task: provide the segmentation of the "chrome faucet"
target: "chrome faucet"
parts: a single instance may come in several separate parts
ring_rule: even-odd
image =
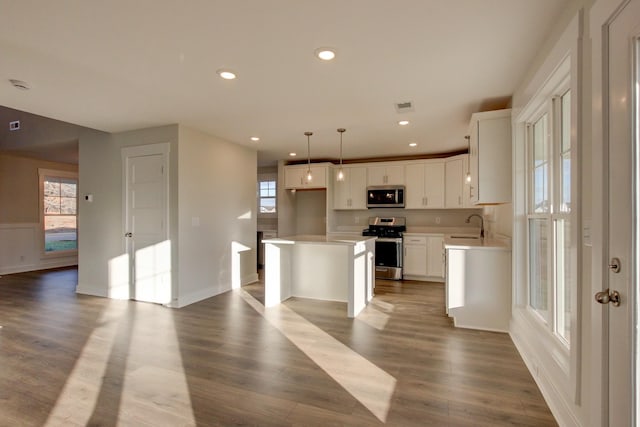
[[[470,216],[466,218],[465,223],[470,223],[471,218],[473,217],[477,217],[480,219],[481,223],[480,237],[483,238],[484,238],[484,220],[482,216],[477,214],[471,214]]]

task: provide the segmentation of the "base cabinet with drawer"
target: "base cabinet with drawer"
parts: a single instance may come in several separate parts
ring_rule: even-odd
[[[403,278],[407,280],[429,281],[444,282],[444,261],[443,244],[444,236],[439,234],[405,233],[403,237]]]

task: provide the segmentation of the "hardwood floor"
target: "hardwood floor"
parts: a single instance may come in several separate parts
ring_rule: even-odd
[[[557,425],[508,335],[453,328],[445,313],[443,284],[411,282],[377,282],[375,301],[356,319],[347,319],[345,303],[292,299],[273,309],[263,309],[264,287],[259,282],[177,310],[149,304],[76,295],[77,272],[73,269],[7,275],[0,279],[0,426],[70,425],[201,426],[257,425],[264,426],[493,426],[504,425],[531,426]]]

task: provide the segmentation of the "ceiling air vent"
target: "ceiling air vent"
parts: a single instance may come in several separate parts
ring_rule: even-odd
[[[9,82],[16,88],[22,90],[28,90],[31,88],[29,84],[26,82],[20,80],[14,79],[9,79]]]
[[[20,129],[20,121],[12,121],[10,122],[9,123],[9,130],[12,131],[16,131]]]
[[[394,104],[395,108],[398,113],[410,112],[414,111],[413,105],[411,101],[405,101],[407,102],[402,102]]]

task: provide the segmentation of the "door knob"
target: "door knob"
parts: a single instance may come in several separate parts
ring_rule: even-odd
[[[595,293],[595,301],[601,304],[606,304],[610,303],[614,306],[619,306],[621,302],[621,298],[619,292],[615,290],[611,292],[607,289],[600,292]]]
[[[132,232],[127,232],[126,234],[125,232],[125,237],[132,237]]]

